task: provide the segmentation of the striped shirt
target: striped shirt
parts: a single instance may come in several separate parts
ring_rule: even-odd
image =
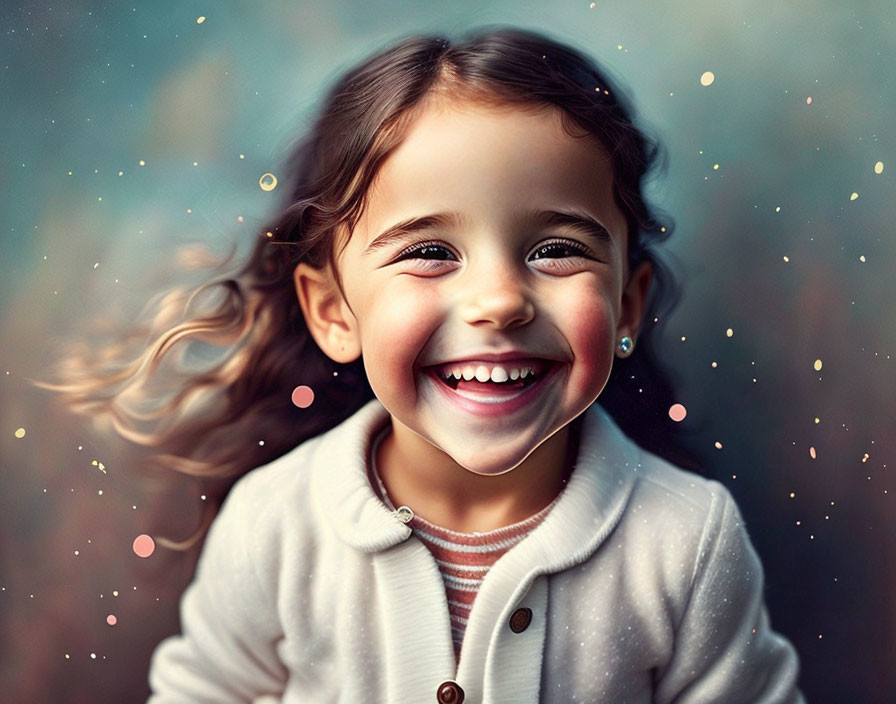
[[[455,654],[458,660],[466,627],[473,604],[483,580],[488,571],[500,557],[524,539],[545,517],[557,502],[558,497],[539,512],[520,522],[490,531],[469,533],[456,532],[433,524],[403,507],[411,517],[407,523],[415,535],[431,552],[440,570],[445,586]],[[396,511],[376,470],[375,457],[376,449],[385,432],[376,438],[371,449],[370,468],[375,487],[383,501],[391,510]]]
[[[441,572],[445,585],[455,653],[458,659],[466,627],[473,604],[486,573],[498,559],[527,536],[543,519],[553,506],[554,502],[522,522],[483,533],[461,533],[437,526],[416,515],[408,523],[414,534],[430,550]]]

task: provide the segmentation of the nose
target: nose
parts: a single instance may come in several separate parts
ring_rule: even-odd
[[[491,326],[500,329],[522,326],[531,321],[535,314],[535,306],[531,295],[519,273],[508,268],[501,271],[483,271],[463,282],[463,302],[461,306],[461,316],[465,322],[472,325]]]

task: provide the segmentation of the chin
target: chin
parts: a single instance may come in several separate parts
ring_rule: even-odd
[[[469,472],[483,476],[495,476],[507,473],[518,467],[531,455],[535,448],[531,448],[528,452],[519,454],[509,455],[503,452],[500,456],[488,457],[486,452],[477,453],[462,456],[450,453],[452,459]]]

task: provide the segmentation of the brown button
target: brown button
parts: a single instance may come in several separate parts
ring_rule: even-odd
[[[455,681],[446,681],[440,685],[437,691],[437,701],[441,704],[461,704],[464,700],[464,691]]]
[[[532,619],[532,610],[524,607],[516,610],[511,617],[509,623],[511,630],[516,633],[520,633],[526,630],[530,624]]]

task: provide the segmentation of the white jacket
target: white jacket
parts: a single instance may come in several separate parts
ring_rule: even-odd
[[[597,404],[586,414],[576,466],[560,499],[541,524],[490,569],[475,600],[456,667],[443,579],[431,554],[375,495],[367,479],[366,459],[371,438],[389,416],[375,400],[345,422],[238,481],[211,529],[194,580],[181,601],[183,635],[165,640],[155,652],[150,673],[151,704],[194,702],[247,702],[266,698],[289,703],[363,702],[419,704],[438,701],[494,704],[502,702],[603,702],[615,704],[802,703],[797,687],[798,661],[792,645],[771,630],[763,598],[763,573],[733,499],[721,484],[687,473],[640,449],[623,435]],[[511,618],[520,609],[531,609],[531,621],[521,633],[510,628]],[[516,630],[528,619],[516,614]]]

